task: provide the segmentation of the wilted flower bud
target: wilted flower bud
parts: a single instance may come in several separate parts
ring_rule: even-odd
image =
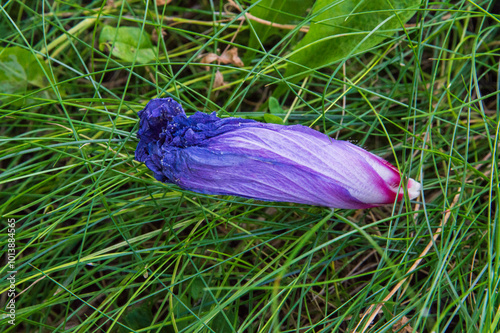
[[[205,194],[234,195],[268,201],[283,201],[338,208],[358,209],[393,203],[403,197],[404,187],[400,188],[401,176],[396,168],[383,159],[348,142],[335,140],[322,133],[301,125],[286,126],[262,123],[250,119],[232,118],[218,118],[215,113],[209,114],[198,112],[188,118],[179,104],[170,98],[151,100],[140,114],[139,142],[135,155],[137,160],[145,163],[159,181],[177,184],[181,188]],[[408,194],[411,200],[419,195],[420,184],[409,178],[408,185]]]

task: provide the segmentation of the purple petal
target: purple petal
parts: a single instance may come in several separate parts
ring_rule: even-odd
[[[288,126],[261,123],[251,120],[236,118],[218,118],[214,113],[210,115],[199,112],[188,118],[177,103],[168,98],[150,102],[140,114],[139,144],[136,151],[136,159],[146,164],[160,181],[174,183],[185,189],[207,194],[235,195],[269,201],[284,201],[339,208],[366,208],[391,203],[402,198],[404,191],[398,189],[401,179],[399,171],[383,159],[348,142],[334,140],[321,133],[300,125]],[[412,199],[419,194],[420,184],[410,178],[409,185],[409,194]]]

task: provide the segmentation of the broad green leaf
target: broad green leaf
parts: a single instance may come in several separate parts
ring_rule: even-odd
[[[257,3],[250,11],[251,15],[272,23],[295,25],[300,23],[307,13],[307,9],[313,5],[314,0],[254,0],[253,3]],[[255,32],[251,34],[249,42],[249,47],[256,49],[260,49],[259,39],[263,44],[271,36],[274,34],[284,34],[288,32],[273,26],[252,21],[251,23],[254,28]]]
[[[375,46],[391,35],[414,15],[421,1],[419,0],[317,0],[313,9],[313,19],[308,32],[302,40],[296,45],[287,65],[286,77],[300,74],[290,80],[295,82],[306,75],[308,70],[319,68],[348,57],[353,54],[359,54]]]
[[[202,278],[195,278],[192,282],[189,289],[192,299],[197,301],[197,300],[201,299],[203,295],[205,292],[205,285],[201,279]]]
[[[235,332],[234,327],[239,327],[239,320],[237,315],[231,310],[227,310],[223,312],[225,313],[220,312],[215,316],[210,326],[214,332],[221,333],[230,333]]]
[[[177,329],[181,330],[187,327],[191,323],[193,319],[189,312],[191,308],[191,302],[187,295],[181,295],[181,296],[173,299],[172,310],[175,317]]]
[[[283,113],[283,110],[278,100],[274,97],[270,97],[269,100],[269,110],[271,114],[279,114]]]
[[[131,62],[136,61],[143,64],[150,63],[155,59],[157,53],[156,49],[152,44],[151,38],[149,34],[140,28],[134,27],[123,27],[115,28],[111,26],[104,26],[99,37],[99,46],[100,50],[104,50],[104,45],[108,46],[112,55],[124,61]]]
[[[264,121],[267,123],[282,124],[280,125],[284,124],[283,119],[278,116],[271,114],[267,114],[267,113],[262,117],[264,117]]]
[[[18,47],[9,47],[7,48],[0,48],[0,94],[0,102],[8,102],[16,99],[19,97],[6,96],[2,94],[24,95],[28,94],[34,87],[39,88],[43,88],[47,86],[49,82],[47,76],[50,72],[48,67],[42,59],[36,57],[31,51]],[[15,103],[16,106],[33,103],[33,99],[25,99]],[[49,91],[38,93],[37,97],[48,97]]]
[[[127,309],[127,310],[122,317],[123,323],[128,327],[135,330],[139,330],[150,326],[153,320],[153,314],[151,308],[147,303],[143,305],[138,307]],[[131,332],[124,327],[120,327],[120,332]]]

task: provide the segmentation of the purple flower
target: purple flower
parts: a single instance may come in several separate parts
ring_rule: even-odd
[[[338,208],[358,209],[393,203],[403,197],[400,172],[385,160],[348,142],[335,140],[322,133],[301,125],[286,126],[262,123],[253,120],[237,118],[218,118],[215,113],[209,114],[198,112],[188,118],[179,104],[170,98],[151,100],[140,114],[139,142],[135,155],[137,160],[145,163],[159,181],[176,184],[181,188],[205,194],[234,195],[268,201],[283,201]],[[420,184],[412,179],[408,180],[408,193],[411,200],[419,195]]]

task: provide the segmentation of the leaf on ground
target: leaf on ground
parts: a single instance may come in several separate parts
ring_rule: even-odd
[[[273,23],[284,24],[288,25],[299,24],[306,15],[308,10],[313,4],[315,0],[254,0],[253,3],[258,2],[255,6],[250,9],[250,14],[258,18],[269,22],[271,24],[265,24],[253,21],[251,23],[254,29],[255,33],[251,33],[249,43],[249,47],[253,49],[261,49],[259,41],[263,43],[271,36],[277,34],[282,34],[287,33],[281,29],[270,25]]]
[[[278,114],[283,113],[283,110],[278,100],[274,97],[270,97],[269,100],[269,110],[271,114]]]
[[[156,59],[157,49],[152,45],[151,36],[146,32],[140,28],[136,27],[121,27],[117,28],[110,26],[104,26],[99,37],[99,47],[101,51],[104,50],[104,46],[108,46],[113,56],[125,61],[130,62],[137,61],[138,63],[145,64],[150,63]]]
[[[284,123],[283,119],[276,115],[265,113],[263,117],[264,117],[264,121],[267,123],[270,123],[279,124],[283,125]]]
[[[167,36],[167,34],[166,30],[162,28],[160,31],[160,34],[158,34],[158,30],[157,29],[153,29],[152,32],[152,37],[151,35],[152,41],[156,44],[157,44],[159,40],[160,40]]]
[[[232,64],[239,67],[243,67],[244,65],[243,61],[239,58],[238,53],[238,49],[235,47],[229,49],[224,51],[220,56],[214,53],[209,53],[203,56],[201,60],[201,63],[207,63],[205,64],[211,63],[215,61],[218,61],[218,63],[227,64]],[[208,71],[208,66],[206,68]]]
[[[227,85],[227,84],[224,80],[224,79],[223,75],[218,69],[215,74],[214,85],[213,83],[213,88],[218,88]]]
[[[238,48],[234,47],[223,52],[219,59],[223,64],[234,64],[234,65],[239,67],[243,67],[244,65],[243,61],[238,57]]]
[[[411,327],[409,323],[409,319],[405,316],[404,316],[395,324],[394,324],[392,328],[393,332],[406,333],[410,333],[414,332],[413,328]]]
[[[39,88],[43,88],[47,86],[49,82],[47,78],[50,72],[49,68],[41,58],[37,58],[33,53],[28,50],[18,47],[0,48],[0,93],[5,94],[22,95],[27,94],[32,86]],[[0,101],[5,102],[16,99],[16,97],[1,95]],[[32,104],[33,100],[24,99],[15,105],[20,105],[25,103]]]
[[[153,314],[150,307],[145,304],[145,305],[128,309],[127,310],[122,317],[123,322],[127,327],[135,330],[139,330],[150,326],[153,319]],[[129,330],[124,327],[120,327],[120,332],[129,332]]]
[[[219,59],[219,56],[217,54],[213,53],[209,53],[205,55],[201,58],[201,63],[205,63],[206,64],[211,63]],[[209,68],[207,65],[206,70],[210,69]]]
[[[239,326],[239,319],[235,312],[231,310],[225,310],[227,311],[220,312],[216,315],[210,325],[213,331],[219,333],[231,333],[235,331],[234,328]]]
[[[191,298],[196,301],[197,301],[202,298],[202,297],[205,292],[205,284],[204,284],[202,279],[200,278],[195,278],[190,285],[189,291],[190,291]]]
[[[193,319],[190,314],[190,310],[192,306],[189,298],[185,295],[181,295],[181,296],[174,298],[171,307],[172,313],[175,318],[177,329],[181,330],[187,327],[191,323]]]
[[[311,23],[309,31],[301,41],[296,45],[287,65],[286,77],[297,75],[289,80],[295,82],[306,75],[309,70],[316,69],[345,58],[365,51],[380,43],[386,38],[394,34],[394,30],[399,28],[412,17],[420,4],[420,0],[346,0],[342,1],[322,0],[317,0],[312,12],[316,15]]]

